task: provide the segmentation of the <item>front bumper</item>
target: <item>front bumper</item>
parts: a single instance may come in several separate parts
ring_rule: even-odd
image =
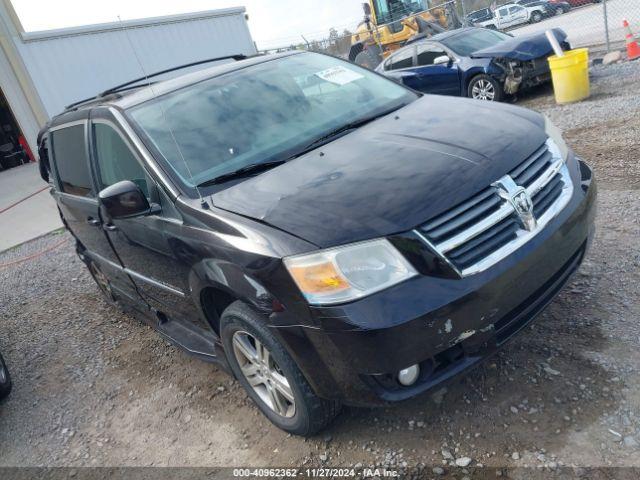
[[[572,176],[575,186],[572,198],[562,212],[524,246],[484,272],[460,279],[452,279],[421,276],[351,304],[312,309],[313,322],[321,328],[305,330],[305,334],[313,349],[313,360],[300,359],[300,365],[318,395],[356,405],[377,405],[405,399],[433,389],[481,362],[530,322],[556,295],[580,265],[593,235],[596,197],[596,186],[590,167],[578,160],[572,170]],[[421,365],[421,377],[412,387],[402,387],[394,379],[398,371],[416,363]]]

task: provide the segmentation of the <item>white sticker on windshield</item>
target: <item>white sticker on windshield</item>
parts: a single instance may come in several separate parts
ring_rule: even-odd
[[[356,72],[347,68],[341,66],[337,66],[322,71],[314,74],[323,80],[339,85],[344,85],[363,78],[363,75]]]

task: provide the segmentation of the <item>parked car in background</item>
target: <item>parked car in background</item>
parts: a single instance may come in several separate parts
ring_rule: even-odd
[[[1,400],[8,396],[11,391],[12,387],[12,383],[10,375],[7,367],[3,358],[0,353],[0,400]]]
[[[484,8],[470,13],[466,16],[466,20],[468,25],[475,25],[476,23],[491,20],[493,17],[493,11],[489,8]]]
[[[294,434],[309,435],[327,426],[342,404],[384,406],[430,391],[477,365],[527,326],[559,292],[582,262],[593,234],[596,188],[591,169],[569,149],[552,121],[535,112],[513,106],[419,94],[364,68],[330,56],[306,52],[289,52],[241,60],[148,85],[150,76],[75,105],[53,119],[39,134],[39,145],[48,141],[53,195],[82,260],[107,298],[137,312],[165,337],[203,360],[218,363],[233,374],[253,401],[275,425]]]
[[[396,52],[378,66],[377,71],[411,88],[426,93],[469,97],[481,100],[498,101],[521,90],[549,81],[550,73],[547,57],[554,53],[544,33],[525,35],[514,37],[508,34],[489,29],[469,27],[439,34],[430,38],[404,47]],[[554,29],[555,36],[565,49],[570,49],[563,30]]]
[[[538,6],[544,8],[545,13],[545,17],[550,17],[560,15],[566,13],[571,10],[571,6],[568,2],[564,1],[559,1],[553,2],[549,0],[515,0],[514,3],[525,7],[536,7]]]
[[[493,18],[488,20],[477,22],[475,24],[476,26],[499,30],[503,30],[527,23],[536,23],[541,21],[546,15],[546,9],[542,6],[536,6],[526,7],[512,3],[501,6],[495,10]]]

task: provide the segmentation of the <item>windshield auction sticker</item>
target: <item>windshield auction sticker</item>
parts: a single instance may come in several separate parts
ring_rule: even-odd
[[[347,68],[341,66],[337,66],[322,71],[314,74],[323,80],[339,85],[344,85],[363,78],[361,74]]]

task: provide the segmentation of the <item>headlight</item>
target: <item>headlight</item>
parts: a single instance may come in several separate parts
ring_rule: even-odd
[[[284,258],[284,263],[296,283],[310,304],[321,305],[340,303],[358,299],[399,283],[418,274],[414,269],[386,238],[311,253]]]
[[[567,145],[562,136],[562,132],[549,118],[545,116],[545,131],[548,136],[553,142],[558,149],[560,154],[566,163],[568,155],[569,149]]]

